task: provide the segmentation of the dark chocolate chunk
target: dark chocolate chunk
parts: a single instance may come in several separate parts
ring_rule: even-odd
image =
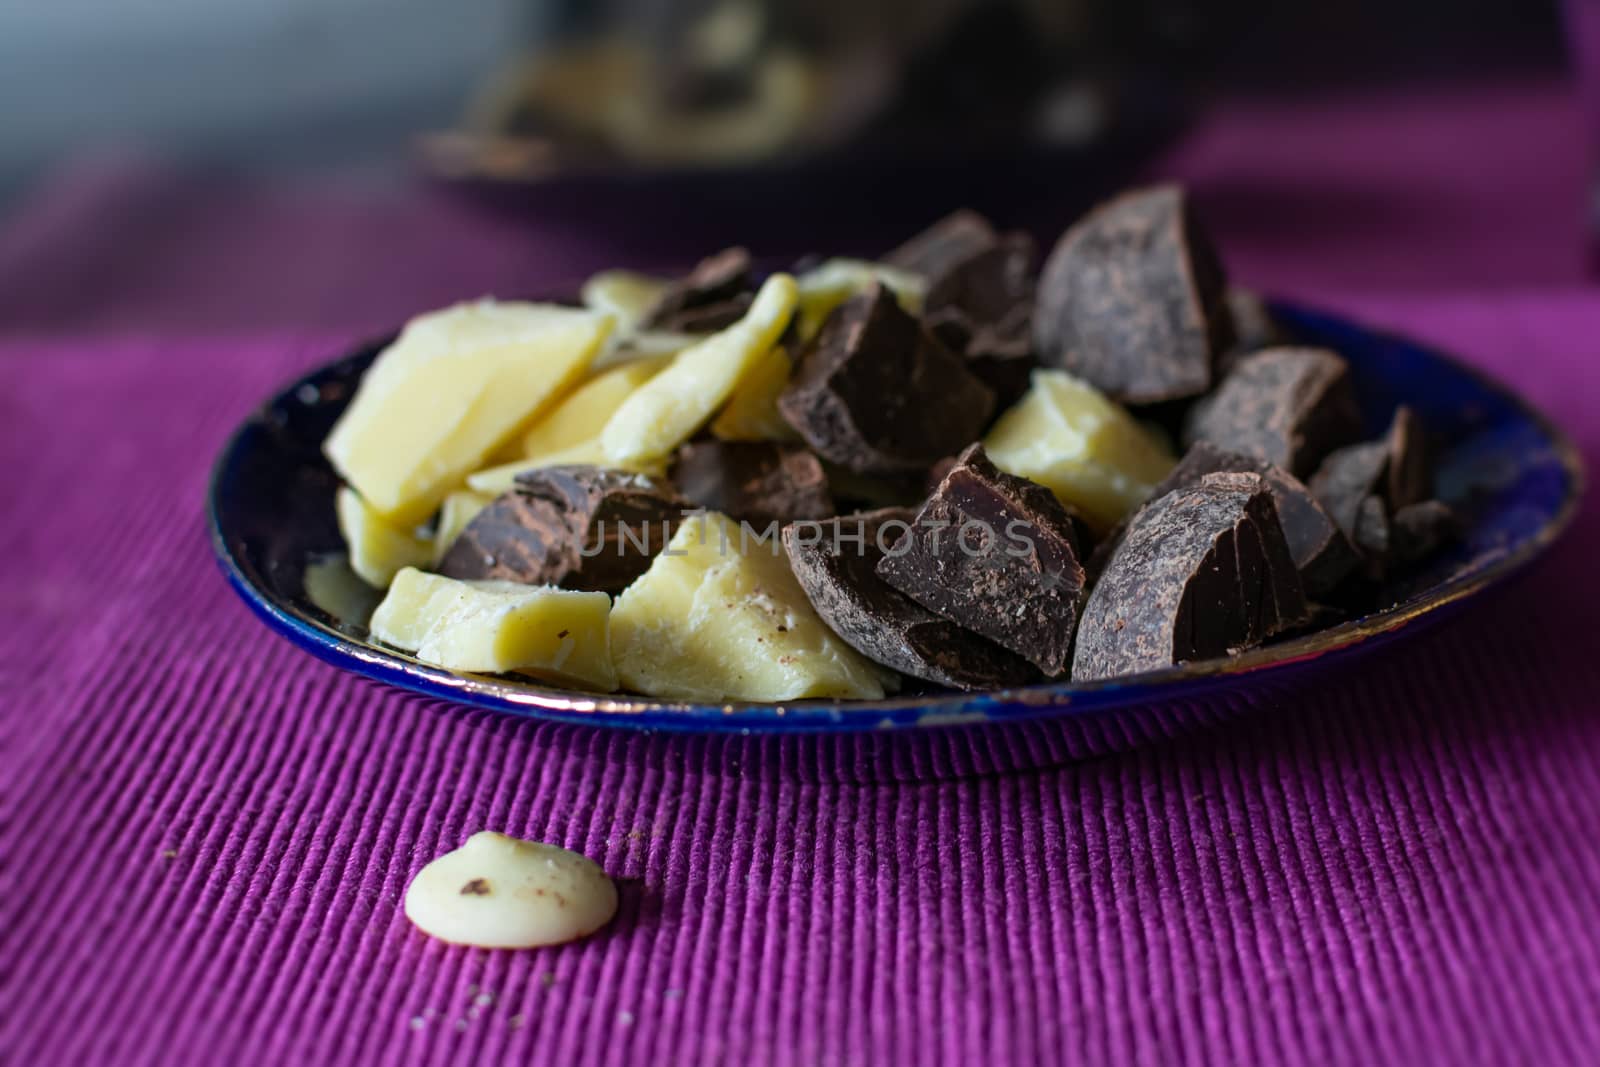
[[[958,309],[973,323],[994,323],[1010,313],[1019,305],[1031,305],[1034,290],[1033,269],[1036,253],[1033,240],[1026,233],[1009,233],[931,277],[923,301],[923,311],[931,316],[947,309]]]
[[[754,299],[754,293],[746,292],[713,303],[685,308],[659,318],[652,326],[665,331],[694,334],[715,332],[725,328],[740,320],[748,310]]]
[[[1028,660],[1049,676],[1060,674],[1067,664],[1085,576],[1074,547],[1075,534],[1070,516],[1047,488],[1002,472],[990,463],[979,444],[966,449],[919,512],[911,532],[887,554],[876,571],[887,583],[928,609]]]
[[[930,280],[940,277],[954,266],[993,245],[998,238],[992,226],[982,215],[968,209],[961,209],[945,217],[882,257],[880,262],[920,275]]]
[[[1329,452],[1360,436],[1360,418],[1346,362],[1335,353],[1324,349],[1283,347],[1266,349],[1240,359],[1215,392],[1195,404],[1185,424],[1184,438],[1186,446],[1202,440],[1276,465],[1304,479]]]
[[[1390,553],[1390,524],[1387,509],[1382,499],[1376,496],[1368,496],[1362,500],[1359,506],[1352,536],[1357,547],[1370,558],[1384,562]]]
[[[1297,625],[1309,614],[1303,589],[1286,542],[1269,487],[1258,473],[1205,474],[1196,482],[1172,491],[1139,512],[1089,597],[1079,627],[1073,666],[1074,680],[1109,678],[1242,651]]]
[[[763,442],[700,441],[686,445],[678,452],[671,476],[680,493],[693,504],[729,515],[734,519],[761,524],[822,519],[836,514],[825,473],[818,458],[803,447]]]
[[[494,579],[614,593],[622,590],[647,569],[652,559],[666,545],[689,502],[643,475],[588,466],[573,465],[542,468],[517,476],[517,487],[492,501],[462,531],[441,562],[439,572],[456,579]]]
[[[863,475],[825,461],[823,465],[838,513],[860,512],[892,507],[918,507],[930,491],[929,482],[923,471],[885,476]]]
[[[942,456],[959,450],[980,435],[994,409],[994,393],[967,370],[960,356],[951,352],[899,306],[887,288],[875,283],[837,308],[802,354],[778,404],[781,414],[820,456],[858,473],[887,474],[920,471]]]
[[[1026,392],[1031,374],[1037,363],[1034,357],[1031,326],[1034,307],[1031,298],[1022,298],[991,322],[978,319],[960,307],[948,306],[924,315],[924,325],[950,349],[964,355],[969,370],[995,392],[998,406],[1007,407]]]
[[[1414,563],[1430,555],[1440,546],[1460,536],[1461,528],[1460,518],[1452,508],[1438,500],[1426,500],[1399,508],[1390,515],[1390,539],[1391,561],[1400,566]]]
[[[1401,404],[1396,410],[1385,438],[1388,455],[1388,464],[1384,489],[1385,503],[1392,512],[1420,503],[1429,498],[1432,491],[1432,473],[1427,454],[1425,435],[1419,419],[1411,408]]]
[[[1262,476],[1272,496],[1289,550],[1308,593],[1313,595],[1332,588],[1356,566],[1360,559],[1338,524],[1303,483],[1273,464],[1222,449],[1206,441],[1197,442],[1152,493],[1144,508],[1175,489],[1194,483],[1207,474],[1225,472],[1251,472]],[[1087,567],[1091,576],[1100,574],[1120,543],[1132,518],[1128,518],[1096,547]]]
[[[687,275],[672,282],[642,320],[646,328],[684,330],[691,329],[684,323],[698,324],[700,329],[719,329],[738,319],[743,314],[742,310],[728,318],[733,303],[752,288],[751,262],[748,251],[735,246],[701,260]],[[703,311],[720,305],[730,305],[708,317]],[[698,317],[687,313],[702,311]],[[719,325],[705,325],[720,321]]]
[[[1024,393],[1034,364],[1032,337],[1035,248],[1032,238],[1022,231],[998,235],[984,219],[970,212],[956,212],[887,256],[886,262],[920,274],[928,281],[921,308],[925,327],[952,351],[965,356],[970,370],[996,392],[999,405],[1008,405]]]
[[[978,325],[971,322],[962,311],[951,308],[923,318],[928,330],[951,350],[964,356],[969,370],[995,392],[998,409],[1008,407],[1026,392],[1032,371],[1037,365],[1033,355],[1030,331],[1031,305],[1018,305],[1014,314],[996,323]]]
[[[1409,407],[1402,405],[1397,409],[1383,438],[1340,448],[1327,455],[1309,483],[1312,492],[1346,533],[1354,538],[1361,506],[1366,498],[1377,495],[1391,513],[1426,499],[1432,487],[1419,420]]]
[[[1286,345],[1291,340],[1281,326],[1276,322],[1262,297],[1252,290],[1231,286],[1224,293],[1234,330],[1234,343],[1230,351],[1243,354],[1265,348]]]
[[[1210,242],[1200,230],[1179,187],[1161,186],[1128,193],[1096,208],[1064,233],[1043,268],[1033,320],[1034,343],[1040,362],[1072,372],[1119,401],[1141,404],[1197,396],[1211,387],[1215,357],[1233,340],[1222,269]]]
[[[1312,492],[1343,531],[1353,537],[1362,502],[1376,493],[1382,481],[1387,464],[1387,445],[1381,440],[1347,446],[1330,453],[1322,463],[1309,483]]]
[[[1002,688],[1037,680],[1037,671],[1025,660],[925,609],[880,579],[874,571],[887,550],[894,548],[916,516],[911,509],[893,508],[785,527],[783,537],[791,567],[818,615],[853,648],[877,662],[908,675],[950,687],[974,690]]]

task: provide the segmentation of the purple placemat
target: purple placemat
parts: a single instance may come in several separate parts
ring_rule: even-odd
[[[430,263],[393,262],[331,194],[214,194],[213,220],[149,261],[120,212],[130,190],[187,189],[149,172],[138,178],[81,179],[0,234],[1,469],[9,519],[0,529],[0,696],[4,726],[0,837],[0,1048],[20,1063],[587,1063],[1584,1062],[1600,1044],[1600,656],[1595,655],[1600,514],[1592,497],[1549,560],[1451,625],[1316,688],[1272,691],[1261,713],[1222,730],[1094,762],[1003,776],[923,779],[851,740],[666,739],[528,723],[434,706],[339,675],[266,633],[228,591],[212,565],[200,515],[206,467],[228,431],[270,388],[394,315],[527,272],[555,276],[536,235],[460,226],[418,204],[442,253]],[[423,863],[482,827],[553,841],[590,853],[624,883],[619,919],[595,940],[557,950],[504,954],[445,947],[412,931],[398,909],[404,884]],[[1364,295],[1335,271],[1325,291],[1344,310],[1458,350],[1549,409],[1599,467],[1600,293],[1484,293],[1494,277],[1459,275],[1472,294]],[[1233,241],[1256,284],[1311,286],[1313,266],[1287,242],[1273,266],[1265,234]],[[1534,264],[1533,281],[1564,279],[1565,244]],[[248,284],[293,275],[251,314]],[[1206,140],[1179,150],[1206,186]],[[168,192],[168,214],[181,228],[191,198]],[[48,299],[50,312],[30,316],[18,290]],[[1372,234],[1371,261],[1402,257]],[[1469,239],[1439,235],[1446,258]]]

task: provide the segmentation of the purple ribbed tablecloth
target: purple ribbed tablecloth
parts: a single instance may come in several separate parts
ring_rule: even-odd
[[[673,739],[545,725],[433,706],[339,674],[264,631],[214,572],[200,512],[207,467],[231,426],[279,382],[409,311],[487,289],[520,290],[617,258],[530,223],[514,230],[431,196],[193,184],[155,168],[72,172],[45,187],[0,232],[0,492],[0,670],[4,769],[0,848],[0,1045],[5,1063],[781,1063],[1581,1063],[1600,1056],[1600,577],[1594,497],[1549,559],[1451,624],[1317,686],[1272,693],[1261,713],[1216,731],[1087,763],[949,780],[874,740]],[[1600,469],[1600,292],[1581,284],[1577,235],[1582,179],[1576,110],[1554,89],[1222,112],[1158,168],[1191,178],[1245,281],[1310,297],[1459,351],[1550,410]],[[623,884],[618,920],[590,942],[539,952],[485,952],[429,942],[399,912],[403,887],[420,865],[483,827],[560,843],[592,855]]]

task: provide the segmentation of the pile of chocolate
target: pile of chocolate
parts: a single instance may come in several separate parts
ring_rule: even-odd
[[[1040,270],[1026,234],[998,232],[978,214],[958,211],[880,260],[926,283],[916,314],[882,284],[870,284],[832,311],[815,336],[793,350],[794,372],[776,404],[796,443],[696,439],[678,450],[667,480],[579,465],[533,470],[472,520],[442,560],[443,574],[620,592],[648,568],[689,507],[707,508],[759,526],[779,523],[791,568],[816,612],[844,641],[874,661],[910,677],[957,689],[993,689],[1052,679],[1096,680],[1237,653],[1372,607],[1383,582],[1452,535],[1455,518],[1434,496],[1421,426],[1402,406],[1381,438],[1365,441],[1347,364],[1335,351],[1293,345],[1254,296],[1228,287],[1218,258],[1178,187],[1135,190],[1097,208],[1064,233]],[[1156,436],[1180,440],[1187,450],[1146,501],[1113,525],[1090,523],[1071,500],[997,467],[978,442],[998,415],[1022,398],[1038,368],[1062,370],[1130,410]],[[744,314],[755,285],[748,256],[735,249],[710,258],[664,293],[648,325],[715,330]]]

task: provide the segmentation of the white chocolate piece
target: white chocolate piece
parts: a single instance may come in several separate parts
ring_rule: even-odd
[[[788,383],[792,372],[792,360],[782,346],[774,346],[751,369],[736,387],[726,406],[710,425],[711,433],[720,439],[734,441],[798,441],[801,435],[781,416],[776,400]]]
[[[620,465],[662,459],[701,428],[727,401],[740,381],[781,336],[796,306],[797,290],[794,279],[784,274],[774,274],[766,280],[746,314],[737,322],[679,353],[668,367],[632,394],[613,414],[600,436],[609,464]]]
[[[406,889],[403,906],[406,917],[425,934],[447,942],[485,948],[530,948],[560,944],[584,938],[610,923],[619,906],[616,886],[592,859],[556,846],[517,839],[500,833],[485,831],[474,834],[460,847],[423,866]]]
[[[352,489],[342,486],[337,492],[335,501],[338,526],[346,544],[351,568],[367,584],[380,589],[388,587],[401,568],[427,565],[432,559],[433,551],[430,543],[407,530],[391,524],[374,510]]]
[[[409,568],[398,572],[387,596],[374,612],[368,628],[374,637],[394,647],[413,652],[418,659],[453,671],[476,673],[524,673],[563,685],[608,692],[617,688],[617,677],[610,652],[608,618],[611,599],[605,594],[497,581],[462,581]]]
[[[845,644],[819,619],[793,574],[777,537],[759,543],[726,516],[712,512],[685,521],[649,569],[618,597],[611,616],[612,649],[621,682],[634,691],[670,699],[780,701],[808,698],[880,699],[894,676]]]
[[[580,292],[580,299],[585,306],[597,312],[610,315],[616,320],[618,332],[622,334],[633,334],[640,323],[656,304],[670,283],[665,280],[626,270],[615,269],[598,272],[585,281]]]
[[[893,292],[902,308],[912,314],[919,314],[927,283],[921,276],[887,265],[857,259],[833,258],[798,276],[799,300],[797,332],[801,342],[807,341],[815,336],[830,313],[848,299],[875,281],[881,282]]]
[[[415,318],[373,364],[323,446],[332,465],[377,512],[399,527],[423,521],[437,509],[444,497],[503,444],[517,437],[547,402],[563,393],[587,368],[611,329],[611,318],[585,310],[527,303],[496,303],[488,300],[457,306]]]
[[[1123,408],[1086,383],[1058,369],[1034,370],[1030,391],[997,420],[982,443],[992,462],[1001,470],[1044,484],[1065,504],[1079,511],[1094,526],[1103,532],[1144,501],[1175,464],[1175,458]]]
[[[659,357],[624,364],[598,373],[582,384],[537,420],[522,439],[521,458],[534,460],[571,449],[587,442],[597,442],[606,422],[630,395],[667,366],[667,359]]]
[[[434,534],[432,564],[437,566],[461,532],[479,512],[491,502],[493,497],[487,494],[465,489],[450,493],[443,501]]]

